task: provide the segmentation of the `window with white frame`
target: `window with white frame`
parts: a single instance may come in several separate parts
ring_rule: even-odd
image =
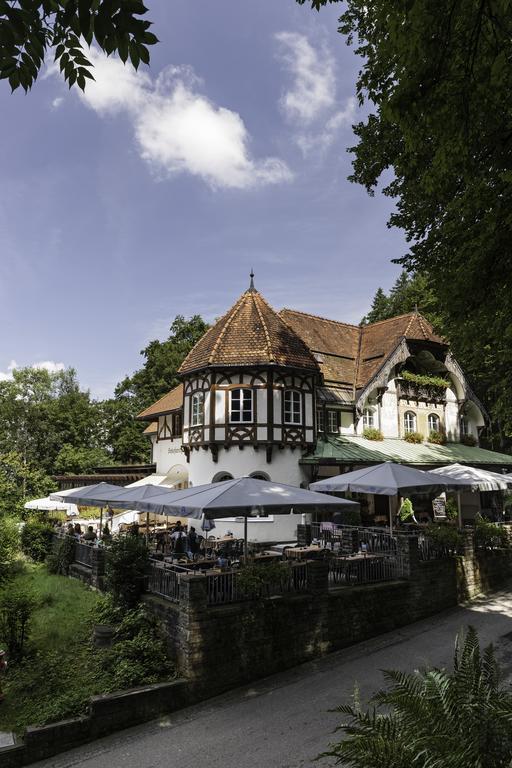
[[[253,421],[253,393],[252,389],[244,388],[238,388],[230,390],[230,421],[234,423],[249,423]]]
[[[197,392],[192,395],[192,401],[191,424],[193,426],[203,425],[204,415],[204,394],[201,392]]]
[[[440,419],[438,415],[432,413],[428,415],[428,426],[429,432],[440,432]]]
[[[363,428],[372,428],[375,426],[374,421],[374,412],[371,408],[366,408],[363,412]]]
[[[285,390],[284,395],[284,422],[288,424],[301,424],[302,420],[301,415],[302,408],[301,405],[301,393],[295,390]]]
[[[318,409],[316,413],[316,418],[317,432],[321,432],[325,431],[325,427],[324,410],[322,409]]]
[[[468,420],[465,416],[461,416],[459,422],[460,435],[463,436],[467,436],[469,432],[468,424]]]
[[[404,429],[405,433],[411,433],[416,431],[416,416],[414,412],[407,411],[404,415]]]
[[[334,410],[327,410],[327,422],[328,432],[333,433],[337,433],[339,430],[339,416],[338,411]]]

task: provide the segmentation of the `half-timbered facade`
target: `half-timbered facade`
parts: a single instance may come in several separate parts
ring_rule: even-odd
[[[251,275],[251,285],[228,312],[207,331],[185,359],[179,373],[182,383],[138,416],[153,423],[148,429],[159,474],[181,465],[181,473],[193,485],[247,475],[299,485],[328,474],[388,459],[430,468],[456,461],[498,469],[512,466],[512,457],[481,449],[477,444],[487,416],[446,343],[417,311],[366,326],[356,326],[288,309],[276,312],[255,289]],[[372,429],[381,440],[368,439]],[[412,432],[420,444],[409,441]]]

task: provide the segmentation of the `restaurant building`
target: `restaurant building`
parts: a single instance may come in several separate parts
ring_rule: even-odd
[[[175,486],[198,485],[246,475],[297,485],[356,468],[391,460],[422,468],[432,468],[455,462],[502,471],[512,469],[512,456],[483,449],[478,443],[488,417],[446,341],[435,333],[428,321],[416,311],[362,327],[290,309],[275,311],[255,288],[252,274],[250,287],[195,345],[179,369],[181,383],[137,417],[150,423],[145,431],[152,443],[152,459],[164,481]]]

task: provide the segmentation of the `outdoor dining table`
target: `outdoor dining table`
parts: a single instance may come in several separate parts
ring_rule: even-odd
[[[287,559],[309,559],[321,556],[327,551],[318,545],[311,545],[304,547],[293,547],[284,549],[284,554]]]
[[[271,562],[283,559],[282,558],[282,554],[280,552],[264,551],[263,552],[257,553],[254,557],[254,561],[259,563],[266,562]]]

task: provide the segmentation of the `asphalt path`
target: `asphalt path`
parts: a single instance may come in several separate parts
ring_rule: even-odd
[[[382,669],[400,669],[408,671],[426,666],[451,666],[456,632],[469,625],[475,626],[483,644],[494,643],[506,677],[512,679],[512,590],[476,600],[469,604],[303,665],[149,723],[126,730],[34,765],[36,768],[240,768],[327,768],[329,761],[313,762],[315,757],[328,746],[340,717],[331,710],[339,704],[349,701],[356,683],[364,702],[382,685]]]

